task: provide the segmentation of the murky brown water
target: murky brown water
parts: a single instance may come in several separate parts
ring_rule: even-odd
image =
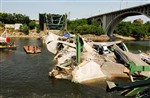
[[[49,69],[54,65],[53,59],[54,55],[47,51],[46,46],[42,44],[42,42],[33,38],[27,39],[29,38],[21,38],[19,39],[12,39],[16,42],[17,46],[17,50],[0,50],[0,98],[123,98],[123,96],[119,94],[121,93],[116,91],[107,93],[106,90],[106,82],[104,79],[103,81],[99,80],[96,81],[91,83],[91,82],[86,83],[86,85],[74,83],[68,80],[61,80],[50,78],[48,76]],[[25,45],[33,45],[33,44],[37,45],[41,45],[40,46],[42,50],[42,53],[33,55],[31,54],[26,54],[23,49],[24,44]],[[120,79],[113,80],[116,82],[124,82],[124,79],[118,78]]]

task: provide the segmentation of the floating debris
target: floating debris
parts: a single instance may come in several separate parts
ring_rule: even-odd
[[[34,54],[41,53],[41,49],[36,45],[29,45],[31,46],[28,45],[23,47],[25,48],[24,49],[26,53],[30,54]]]
[[[92,80],[97,78],[112,79],[110,78],[121,77],[125,77],[130,79],[132,83],[129,83],[125,84],[125,86],[129,84],[139,83],[140,85],[140,82],[134,82],[135,77],[139,76],[142,77],[149,77],[150,75],[150,68],[149,64],[142,59],[144,57],[145,59],[145,55],[139,54],[134,54],[129,51],[125,44],[120,41],[114,42],[97,42],[87,41],[78,35],[77,34],[75,38],[67,37],[63,37],[56,35],[50,32],[44,40],[48,50],[52,53],[55,54],[54,60],[57,60],[57,63],[49,73],[49,76],[52,77],[62,79],[68,79],[74,82],[82,83],[88,80]],[[127,96],[130,95],[136,95],[131,92],[129,92]],[[115,86],[113,82],[108,82],[113,86]],[[146,82],[150,80],[148,80],[142,81]],[[139,89],[138,92],[140,91]]]

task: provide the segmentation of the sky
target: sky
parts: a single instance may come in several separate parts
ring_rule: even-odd
[[[60,14],[67,14],[69,19],[76,19],[87,18],[93,16],[110,12],[118,10],[136,6],[150,3],[150,0],[0,0],[0,12],[13,13],[19,13],[24,14],[32,19],[39,19],[39,13],[43,13]],[[145,21],[143,22],[150,21],[150,20],[148,17],[141,15],[139,16],[133,17],[129,17],[124,20],[127,21],[134,20],[136,19],[141,18]]]

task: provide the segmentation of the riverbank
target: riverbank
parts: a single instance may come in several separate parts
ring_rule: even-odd
[[[10,37],[18,37],[16,38],[21,37],[26,38],[30,37],[39,38],[46,35],[46,32],[42,31],[40,33],[36,33],[35,30],[30,30],[28,35],[27,35],[22,32],[15,30],[7,30],[7,36]],[[81,36],[84,38],[86,38],[96,42],[98,42],[101,41],[99,42],[109,41],[109,37],[106,35],[100,35],[100,36],[92,34],[86,34]],[[116,34],[113,35],[116,37],[116,40],[136,40],[136,39],[130,36],[128,37]],[[58,30],[51,30],[49,31],[55,34],[62,35],[62,31]],[[4,28],[0,28],[0,34],[2,34],[4,30]],[[143,40],[150,40],[150,37],[148,37],[144,39],[140,39]]]
[[[125,40],[136,40],[136,39],[130,36],[128,37],[116,34],[114,34],[114,36],[120,39]]]
[[[81,35],[85,38],[90,39],[96,42],[100,42],[109,41],[109,37],[106,35],[101,35],[99,36],[91,34],[87,34],[85,35]],[[114,34],[116,40],[136,40],[136,39],[130,36],[128,37],[116,34]],[[150,38],[145,38],[147,39],[143,39],[146,40],[150,40]]]
[[[102,42],[109,41],[109,37],[106,35],[100,35],[100,36],[89,34],[85,34],[87,35],[82,35],[83,38],[89,39],[95,42]],[[21,33],[21,34],[16,33],[18,34],[7,34],[8,37],[18,37],[16,38],[20,37],[27,38],[31,37],[35,38],[39,38],[46,35],[44,32],[36,33],[31,33],[33,32],[30,33],[27,35]],[[116,34],[113,35],[116,37],[116,40],[137,40],[134,38],[129,36],[129,37],[124,36]],[[146,38],[144,39],[139,39],[142,40],[150,40],[150,38]],[[50,31],[55,34],[56,34],[56,31],[52,30],[54,31]]]

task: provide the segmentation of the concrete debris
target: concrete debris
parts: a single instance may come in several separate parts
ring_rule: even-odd
[[[81,53],[77,53],[78,45],[75,44],[78,44],[78,43],[76,39],[71,37],[59,36],[52,33],[48,33],[48,34],[44,39],[45,45],[46,43],[47,48],[51,53],[55,54],[54,60],[58,61],[57,62],[57,63],[49,73],[49,76],[61,79],[68,79],[75,82],[81,83],[85,81],[94,79],[98,78],[102,78],[120,77],[128,77],[128,75],[126,75],[130,73],[130,71],[125,71],[129,73],[124,73],[125,68],[129,69],[122,63],[118,63],[118,61],[122,58],[118,57],[121,54],[123,54],[123,57],[127,57],[130,59],[125,60],[127,63],[127,60],[131,60],[126,53],[126,52],[129,53],[128,49],[127,48],[122,42],[103,42],[103,44],[99,43],[92,42],[86,42],[81,36],[79,40],[82,40],[83,43],[79,43],[82,44],[83,44],[83,49],[81,45]],[[77,61],[78,57],[77,55],[81,55],[80,62]]]

